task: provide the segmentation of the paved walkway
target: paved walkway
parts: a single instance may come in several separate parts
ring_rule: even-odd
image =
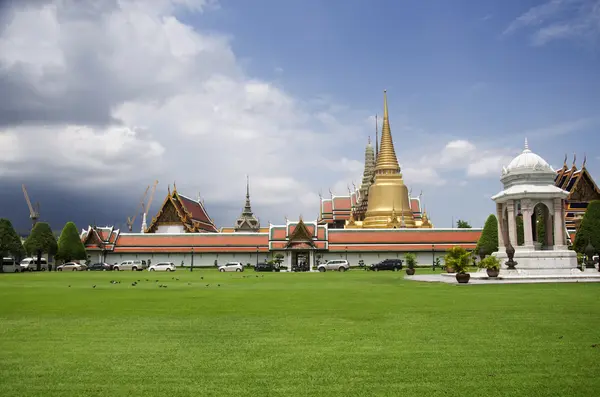
[[[563,277],[554,279],[550,278],[521,278],[499,279],[484,279],[471,277],[468,284],[458,284],[455,277],[447,276],[442,276],[441,274],[431,275],[423,275],[405,276],[405,280],[428,282],[441,282],[450,284],[465,285],[503,284],[513,284],[536,283],[566,283],[593,282],[600,282],[600,272],[598,277]]]

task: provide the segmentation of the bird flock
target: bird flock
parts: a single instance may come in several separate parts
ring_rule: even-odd
[[[158,284],[160,280],[154,280],[154,283],[160,288],[168,288],[168,285],[163,283]],[[133,281],[131,284],[132,287],[136,287],[143,280],[139,279],[137,281]],[[110,280],[109,283],[113,285],[121,284],[121,280]],[[252,278],[253,275],[244,275],[240,278]],[[179,281],[179,278],[175,277],[172,277],[172,281]],[[254,275],[255,278],[264,277],[264,275]],[[205,283],[205,287],[210,287],[210,283],[206,284]],[[146,282],[153,282],[149,279],[145,279]],[[204,276],[200,276],[200,280],[204,280]],[[192,282],[188,282],[187,285],[192,286]],[[220,283],[215,285],[218,287],[222,287]],[[97,286],[95,283],[91,288],[96,288]],[[69,289],[72,285],[68,285]]]

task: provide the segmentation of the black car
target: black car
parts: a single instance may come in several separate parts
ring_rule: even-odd
[[[274,264],[262,262],[255,265],[254,270],[260,272],[279,272],[280,270],[279,266],[276,264]]]
[[[370,265],[370,270],[376,271],[383,270],[389,270],[398,271],[402,269],[403,265],[403,260],[397,259],[386,259],[378,263]]]
[[[112,265],[105,263],[96,263],[88,266],[87,269],[89,271],[109,271],[113,270],[113,265]]]

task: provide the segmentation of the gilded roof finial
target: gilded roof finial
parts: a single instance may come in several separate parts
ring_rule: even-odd
[[[168,194],[171,195],[170,183],[168,186]]]
[[[329,192],[331,197],[333,197],[333,192],[332,194],[331,188],[329,188]]]
[[[582,168],[585,168],[587,159],[587,156],[584,152],[584,159],[582,164]]]
[[[400,169],[394,148],[389,121],[389,117],[387,99],[387,91],[384,89],[384,115],[381,136],[381,145],[378,157],[377,156],[376,174],[400,174]]]
[[[174,180],[173,192],[177,191],[176,190],[176,183]]]
[[[567,165],[567,157],[568,157],[566,153],[565,152],[563,167],[565,167],[566,169]]]
[[[574,153],[574,156],[572,166],[574,169],[576,166],[576,153]]]

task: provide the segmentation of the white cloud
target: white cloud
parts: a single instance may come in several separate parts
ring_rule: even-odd
[[[561,39],[594,40],[600,35],[600,0],[551,0],[543,4],[531,8],[511,22],[508,27],[504,30],[503,35],[508,35],[524,29],[532,30],[530,38],[532,45],[539,46],[544,45],[552,41]]]
[[[213,1],[176,0],[122,0],[95,13],[80,2],[56,1],[15,9],[10,22],[0,36],[0,74],[34,89],[40,102],[26,101],[28,116],[4,128],[0,139],[5,155],[0,156],[0,174],[41,178],[55,177],[58,184],[74,187],[116,188],[130,185],[133,180],[151,182],[157,177],[163,186],[176,179],[179,190],[192,196],[199,190],[207,202],[238,205],[243,196],[243,175],[250,174],[253,205],[269,205],[273,213],[259,214],[262,218],[272,218],[284,208],[292,218],[299,213],[311,218],[318,208],[318,190],[321,185],[362,173],[362,162],[342,157],[340,142],[351,143],[356,138],[365,139],[361,126],[347,125],[340,121],[339,114],[346,111],[345,107],[324,99],[319,103],[303,101],[271,83],[247,76],[234,54],[227,36],[195,30],[178,19],[175,12],[182,5],[199,12],[217,6]],[[27,143],[28,151],[21,150]]]

